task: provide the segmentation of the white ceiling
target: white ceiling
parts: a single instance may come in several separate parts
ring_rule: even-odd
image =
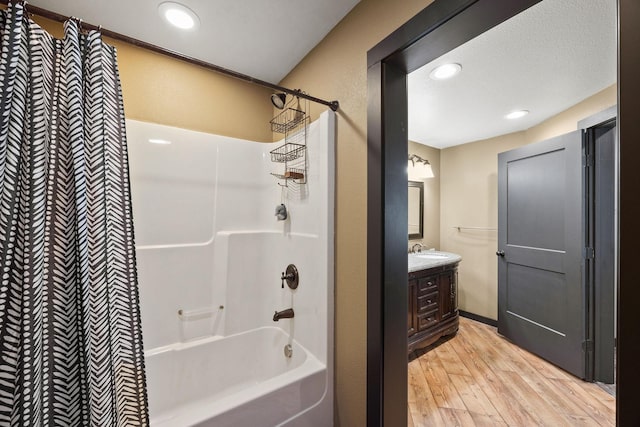
[[[485,33],[410,74],[408,80],[409,104],[408,139],[438,148],[442,148],[527,129],[562,111],[616,82],[616,0],[545,0],[521,14]],[[458,76],[446,81],[434,81],[427,76],[438,65],[449,62],[461,63],[463,69]],[[518,120],[508,120],[503,117],[512,110],[529,109],[530,114]]]
[[[200,27],[197,31],[185,32],[170,26],[157,12],[158,5],[166,0],[28,0],[30,4],[68,16],[74,16],[94,25],[101,25],[107,29],[273,83],[278,83],[294,68],[360,0],[175,0],[196,12],[200,20]]]

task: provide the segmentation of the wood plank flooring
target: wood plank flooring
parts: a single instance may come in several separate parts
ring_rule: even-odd
[[[460,318],[460,330],[456,336],[409,363],[408,368],[408,423],[410,427],[429,426],[478,426],[615,426],[615,399],[595,384],[582,381],[543,360],[512,344],[498,335],[496,328],[465,318]]]

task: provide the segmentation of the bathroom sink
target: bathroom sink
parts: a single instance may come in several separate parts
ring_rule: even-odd
[[[408,271],[411,272],[452,264],[456,264],[460,262],[462,258],[458,254],[433,250],[428,250],[420,252],[408,254]]]
[[[445,254],[435,253],[418,253],[413,255],[417,257],[424,259],[438,260],[445,259],[449,258],[449,255]]]

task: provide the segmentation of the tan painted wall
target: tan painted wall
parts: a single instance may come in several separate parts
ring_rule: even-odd
[[[431,147],[411,141],[409,141],[409,154],[416,154],[430,162],[434,173],[434,178],[420,179],[413,175],[409,169],[408,179],[414,181],[424,181],[424,211],[423,220],[424,228],[423,239],[416,239],[408,241],[410,246],[416,243],[421,243],[429,248],[440,249],[440,196],[440,150],[435,148]]]
[[[543,140],[577,129],[577,121],[610,107],[616,103],[616,85],[613,85],[544,122],[523,132],[519,132],[441,150],[441,249],[460,254],[463,258],[459,268],[459,303],[460,309],[497,320],[497,265],[495,253],[497,249],[497,231],[456,230],[452,227],[459,226],[497,228],[497,154],[526,144]]]
[[[105,38],[106,42],[117,48],[124,103],[125,114],[127,118],[156,123],[232,137],[264,142],[273,140],[269,124],[273,111],[269,96],[271,91],[262,87],[218,74],[208,70],[127,44]],[[54,36],[61,38],[63,34],[61,24],[37,16],[33,19]]]
[[[497,320],[497,273],[495,255],[497,243],[497,232],[480,230],[456,230],[453,226],[497,228],[497,153],[527,144],[525,132],[519,132],[441,150],[441,250],[458,253],[464,258],[459,267],[458,300],[460,309]]]
[[[330,100],[337,99],[340,103],[337,121],[336,252],[336,346],[335,350],[336,372],[336,425],[348,427],[366,425],[366,235],[367,150],[366,131],[367,81],[366,52],[429,4],[432,0],[405,0],[393,2],[386,0],[362,0],[282,82],[284,86],[302,89],[315,96]],[[325,108],[312,104],[312,118]]]

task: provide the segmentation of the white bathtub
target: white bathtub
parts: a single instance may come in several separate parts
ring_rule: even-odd
[[[288,425],[313,425],[313,417],[298,418],[305,413],[320,409],[327,387],[327,367],[295,341],[290,341],[289,337],[282,329],[275,327],[263,327],[227,337],[212,337],[185,344],[178,344],[156,349],[146,354],[146,364],[149,402],[152,427],[222,426],[249,427]],[[291,343],[293,350],[291,359],[284,355],[284,346]]]

